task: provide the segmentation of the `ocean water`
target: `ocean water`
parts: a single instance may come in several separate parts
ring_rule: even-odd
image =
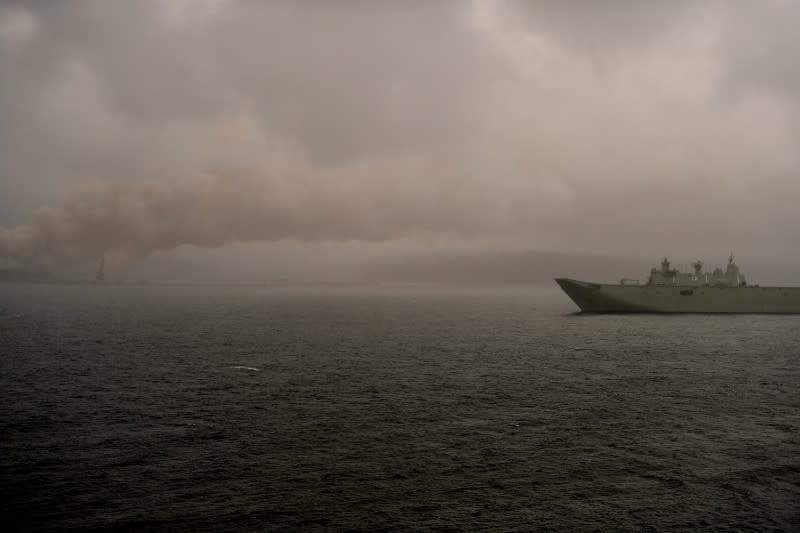
[[[465,289],[351,287],[158,287],[51,285],[0,285],[0,508],[6,528],[21,530],[95,529],[221,531],[380,529],[407,530],[800,530],[800,316],[581,315],[557,288],[520,287]]]

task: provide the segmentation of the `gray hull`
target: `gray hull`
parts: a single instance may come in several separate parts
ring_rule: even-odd
[[[800,287],[758,287],[662,286],[597,284],[559,277],[556,281],[583,312],[612,313],[767,313],[800,314]]]

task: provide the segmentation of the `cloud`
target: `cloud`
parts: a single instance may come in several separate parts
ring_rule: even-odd
[[[766,253],[787,241],[800,221],[790,199],[798,197],[798,88],[788,65],[798,52],[789,23],[793,5],[706,1],[660,4],[613,2],[594,7],[528,2],[392,2],[350,3],[160,2],[154,0],[131,5],[121,2],[12,3],[0,9],[0,68],[15,75],[0,78],[0,220],[4,253],[54,263],[79,261],[108,248],[133,258],[184,244],[215,246],[242,241],[298,239],[312,241],[387,240],[436,234],[448,239],[502,240],[526,247],[618,253],[721,252]],[[52,205],[25,222],[30,213],[41,204]]]

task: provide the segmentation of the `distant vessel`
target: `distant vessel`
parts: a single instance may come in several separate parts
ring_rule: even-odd
[[[103,284],[105,281],[105,261],[104,254],[101,258],[95,278],[95,284]]]
[[[667,257],[662,261],[660,269],[652,268],[646,284],[640,284],[638,280],[622,279],[619,284],[602,284],[563,278],[555,279],[559,285],[583,312],[602,313],[770,313],[800,313],[800,287],[772,287],[748,286],[731,253],[725,272],[718,268],[711,272],[703,272],[703,263],[697,260],[693,265],[694,272],[684,273],[671,268]]]

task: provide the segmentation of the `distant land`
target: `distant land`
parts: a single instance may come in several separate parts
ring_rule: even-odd
[[[260,274],[258,262],[250,262],[245,266],[234,264],[228,269],[221,269],[217,266],[185,260],[173,262],[163,261],[144,271],[136,268],[121,272],[109,272],[108,284],[166,284],[199,285],[207,284],[230,285],[250,284],[261,285],[351,284],[366,283],[457,285],[551,284],[556,276],[615,284],[623,277],[645,282],[651,268],[660,262],[661,257],[643,258],[630,258],[591,254],[533,251],[434,251],[332,264],[320,264],[313,270],[307,269],[300,275],[290,271],[277,275],[273,272]],[[45,283],[93,282],[95,265],[84,272],[51,272],[0,263],[0,282]],[[738,261],[751,284],[800,286],[800,264],[774,265],[762,262],[749,261],[747,257],[741,257]],[[679,269],[688,270],[694,258],[670,257]],[[708,267],[723,266],[726,258],[702,257]]]
[[[41,270],[14,266],[0,266],[0,282],[52,282],[56,278],[49,272]]]
[[[364,267],[364,278],[373,281],[406,282],[418,282],[442,284],[538,284],[551,283],[554,277],[560,276],[609,281],[618,281],[621,276],[629,277],[649,271],[650,265],[647,261],[604,256],[532,251],[509,251],[505,252],[447,252],[416,255],[384,262],[377,261]]]
[[[507,251],[503,252],[473,252],[421,254],[384,262],[377,261],[365,267],[363,276],[366,280],[400,282],[421,282],[445,284],[550,284],[556,276],[616,284],[622,277],[640,280],[644,284],[652,267],[657,266],[662,258],[629,258],[589,254],[531,251]],[[785,285],[800,285],[800,265],[772,265],[753,262],[741,257],[739,263],[751,283]],[[728,257],[702,258],[711,269],[716,265],[723,266]],[[692,259],[686,257],[684,262],[676,257],[672,264],[683,270],[689,270]]]

